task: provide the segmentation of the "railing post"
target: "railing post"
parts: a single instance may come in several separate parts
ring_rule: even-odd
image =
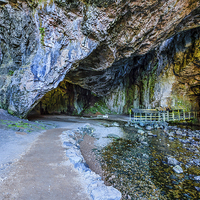
[[[183,110],[183,120],[185,120],[185,110]]]
[[[150,121],[152,121],[152,113],[150,113]]]
[[[167,121],[169,121],[169,111],[167,111]]]
[[[189,121],[190,119],[190,113],[192,112],[189,112]]]
[[[165,113],[163,113],[163,120],[165,123]]]
[[[172,112],[172,116],[173,122],[175,120],[174,117],[174,109]]]
[[[145,123],[147,120],[147,113],[145,113]]]
[[[178,109],[178,114],[179,120],[180,122],[180,111]]]

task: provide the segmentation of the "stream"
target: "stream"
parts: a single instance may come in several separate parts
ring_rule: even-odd
[[[123,199],[200,199],[200,131],[200,127],[182,127],[153,124],[146,125],[141,123],[139,124],[134,124],[130,127],[126,126],[122,127],[125,133],[123,138],[114,138],[113,142],[100,151],[102,166],[106,182],[121,191]]]

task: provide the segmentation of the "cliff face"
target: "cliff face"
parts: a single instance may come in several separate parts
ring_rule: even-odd
[[[133,0],[125,1],[121,0],[97,1],[88,0],[44,1],[12,1],[0,0],[0,107],[7,109],[12,113],[24,117],[40,100],[46,93],[56,88],[63,80],[80,86],[103,98],[112,109],[116,109],[120,112],[125,112],[130,105],[154,106],[165,101],[161,101],[163,93],[159,93],[160,81],[166,79],[166,84],[175,80],[168,79],[165,71],[178,78],[176,70],[164,70],[166,66],[170,69],[174,60],[179,63],[174,67],[180,72],[182,69],[194,71],[198,69],[183,56],[187,55],[198,64],[198,53],[193,53],[193,44],[198,50],[198,28],[200,24],[200,5],[198,0],[153,0],[145,1]],[[147,100],[147,92],[142,90],[146,83],[141,86],[137,81],[146,80],[144,74],[151,72],[155,80],[153,89],[149,91],[151,101]],[[186,38],[188,30],[192,36],[181,40],[188,41],[178,47],[179,37]],[[113,100],[118,95],[123,100],[121,105],[114,105]],[[134,97],[133,101],[129,98],[131,90],[133,95],[138,95],[136,91],[143,92],[138,97]],[[196,36],[189,30],[195,28],[196,32]],[[187,78],[179,78],[182,82]],[[181,62],[186,62],[183,68]],[[117,94],[111,93],[116,90]],[[153,96],[158,99],[152,100]],[[191,82],[186,84],[192,86]],[[146,94],[145,99],[143,93]]]
[[[166,107],[171,106],[172,108],[190,110],[199,110],[200,94],[200,28],[196,28],[182,32],[166,40],[159,46],[145,55],[136,57],[134,62],[137,70],[132,69],[128,77],[124,79],[122,86],[118,87],[113,93],[105,98],[106,101],[111,110],[122,113],[124,112],[128,113],[128,109],[131,107],[138,108],[153,108],[161,106]],[[124,96],[124,101],[117,101],[119,93]]]

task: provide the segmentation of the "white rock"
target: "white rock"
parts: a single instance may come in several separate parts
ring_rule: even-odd
[[[119,124],[116,122],[115,121],[112,125],[116,127],[119,127]]]
[[[151,126],[147,126],[146,129],[147,130],[151,130],[153,128]]]
[[[153,136],[153,133],[149,132],[148,131],[148,136]]]
[[[183,169],[178,165],[177,164],[174,168],[173,166],[173,170],[177,173],[183,173]]]
[[[167,159],[167,163],[170,165],[178,165],[179,162],[174,158],[172,157],[168,157]]]
[[[98,187],[92,190],[91,195],[94,200],[120,200],[122,196],[120,192],[116,189],[111,186],[106,186],[108,187],[103,186],[102,187]]]
[[[193,178],[195,179],[193,180],[200,181],[200,176],[197,176]]]
[[[142,135],[143,133],[144,135],[144,131],[140,129],[139,131],[138,129],[138,133]]]

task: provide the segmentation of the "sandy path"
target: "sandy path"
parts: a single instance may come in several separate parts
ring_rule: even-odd
[[[67,159],[59,137],[63,130],[67,129],[51,129],[53,130],[48,130],[38,137],[29,150],[13,167],[7,179],[0,183],[0,199],[2,200],[6,199],[13,200],[13,199],[20,200],[84,200],[89,200],[90,198],[86,193],[82,183],[79,182],[80,178],[77,172],[70,166],[65,164]]]
[[[100,163],[97,159],[97,157],[93,151],[94,148],[96,148],[94,144],[95,138],[94,138],[90,136],[86,135],[85,134],[84,139],[80,144],[80,147],[81,153],[83,156],[90,169],[102,177],[103,177],[103,173]]]

